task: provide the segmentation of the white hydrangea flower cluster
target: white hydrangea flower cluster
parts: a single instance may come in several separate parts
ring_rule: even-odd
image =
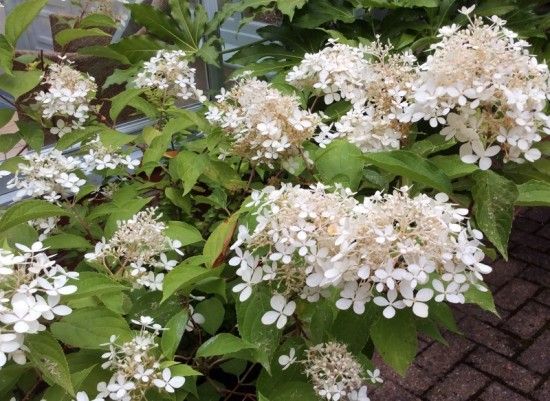
[[[541,139],[541,133],[550,134],[550,117],[543,112],[550,97],[550,74],[547,65],[539,62],[528,50],[529,45],[526,41],[517,39],[517,34],[505,28],[505,21],[493,15],[488,24],[480,17],[468,15],[474,11],[472,7],[461,11],[469,20],[469,25],[462,30],[455,24],[441,28],[439,32],[440,42],[431,45],[433,52],[420,67],[420,79],[415,85],[415,106],[411,121],[429,120],[431,126],[446,125],[440,133],[448,139],[454,138],[461,143],[460,154],[465,163],[478,163],[481,170],[490,169],[493,156],[500,155],[504,162],[511,161],[517,162],[534,161],[541,157],[541,152],[532,146]]]
[[[37,153],[29,153],[22,156],[25,162],[18,164],[18,169],[13,178],[8,181],[7,188],[12,189],[17,189],[14,199],[19,200],[25,197],[42,197],[50,202],[54,202],[61,198],[77,194],[81,188],[87,181],[76,174],[83,166],[79,159],[68,156],[64,156],[61,151],[55,149],[49,152]]]
[[[186,52],[179,50],[159,50],[156,55],[144,63],[143,68],[137,75],[133,83],[139,88],[145,88],[157,91],[164,97],[170,98],[175,97],[184,100],[194,98],[202,102],[206,100],[202,90],[198,89],[196,85],[195,78],[196,69],[189,66],[189,62],[186,58]]]
[[[417,78],[416,58],[410,52],[400,53],[393,53],[393,46],[389,44],[382,44],[378,37],[375,42],[362,48],[365,55],[369,80],[363,79],[361,102],[355,102],[349,111],[331,126],[323,126],[315,139],[322,148],[336,138],[344,138],[357,146],[364,152],[371,152],[396,149],[400,148],[401,140],[406,138],[409,130],[412,93],[412,84]]]
[[[167,393],[173,393],[185,384],[185,378],[181,376],[173,376],[169,368],[161,368],[162,359],[156,351],[158,347],[157,340],[159,333],[164,329],[149,316],[141,316],[139,320],[132,320],[133,323],[140,326],[140,331],[131,340],[118,345],[116,336],[111,336],[109,343],[102,345],[110,347],[108,351],[101,356],[106,361],[102,364],[102,368],[114,371],[113,375],[108,383],[102,382],[97,384],[98,394],[95,401],[107,399],[118,401],[129,401],[142,399],[147,391],[155,387]]]
[[[115,169],[120,166],[124,166],[129,170],[134,170],[140,163],[139,159],[134,159],[129,155],[118,152],[114,149],[103,144],[98,136],[97,138],[87,143],[86,146],[88,153],[83,156],[83,165],[88,173],[94,170],[99,171],[111,169]]]
[[[97,88],[94,78],[75,69],[68,63],[54,63],[49,66],[43,82],[48,88],[41,91],[34,97],[42,109],[42,116],[47,119],[56,118],[55,126],[49,131],[53,134],[61,137],[74,129],[81,128],[84,123],[90,118],[90,102],[95,96]]]
[[[362,103],[365,97],[364,86],[366,81],[372,79],[371,70],[366,58],[366,48],[362,45],[355,47],[340,43],[333,39],[329,39],[327,47],[316,53],[306,53],[303,60],[287,74],[286,81],[300,89],[308,89],[313,88],[315,94],[323,97],[326,105],[342,99],[355,103]]]
[[[389,194],[377,193],[360,203],[354,199],[351,190],[339,187],[333,192],[328,192],[326,186],[318,184],[307,189],[284,183],[280,189],[269,187],[252,195],[253,199],[249,206],[255,207],[256,225],[251,233],[246,226],[240,226],[237,240],[232,247],[236,254],[228,263],[233,266],[239,266],[237,273],[244,281],[232,290],[240,293],[240,301],[247,301],[255,285],[266,281],[275,293],[271,303],[272,309],[261,318],[264,324],[275,324],[282,329],[296,308],[294,301],[286,301],[297,296],[312,302],[329,295],[328,289],[336,287],[341,291],[336,306],[340,309],[352,308],[357,315],[364,313],[366,303],[371,301],[384,308],[383,315],[391,319],[398,309],[409,307],[419,317],[428,317],[428,303],[435,295],[435,302],[464,303],[464,294],[472,284],[485,291],[481,284],[482,275],[490,272],[492,268],[482,263],[485,253],[480,249],[482,234],[467,224],[467,209],[455,208],[444,194],[438,194],[435,199],[423,194],[411,197],[406,186]]]
[[[302,362],[305,366],[305,374],[311,380],[315,392],[322,398],[331,401],[370,401],[362,366],[348,350],[345,344],[334,342],[328,342],[315,345],[306,350],[306,359]]]
[[[38,240],[43,241],[49,236],[51,232],[57,228],[57,225],[61,218],[57,216],[50,217],[31,220],[27,223],[36,230],[39,234]]]
[[[173,251],[180,255],[184,255],[180,249],[182,245],[180,241],[171,239],[165,235],[166,226],[164,222],[160,221],[162,214],[157,214],[157,208],[152,207],[139,212],[129,220],[117,222],[118,228],[108,242],[104,239],[95,245],[95,251],[85,255],[85,259],[89,261],[96,261],[103,264],[107,268],[111,270],[120,271],[125,278],[130,281],[137,287],[145,287],[151,290],[162,290],[165,273],[157,271],[170,271],[178,264],[177,260],[171,259],[168,253]]]
[[[42,242],[36,242],[29,247],[16,243],[17,253],[0,248],[0,369],[9,359],[19,364],[26,363],[24,340],[25,334],[33,334],[46,329],[45,321],[51,321],[57,316],[67,316],[73,311],[68,306],[60,304],[61,296],[73,293],[77,290],[76,286],[69,283],[69,279],[78,279],[78,273],[66,271],[46,254]]]
[[[209,107],[206,117],[209,122],[220,126],[229,136],[231,143],[230,153],[250,160],[255,164],[265,164],[272,168],[275,161],[280,160],[286,160],[303,152],[302,143],[312,137],[321,119],[318,115],[302,109],[296,96],[284,94],[274,88],[267,82],[245,75],[227,92],[223,91],[216,98],[217,102]]]

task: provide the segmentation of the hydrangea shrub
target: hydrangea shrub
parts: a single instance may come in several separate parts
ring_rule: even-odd
[[[26,0],[10,11],[0,45],[0,87],[15,110],[0,110],[0,122],[4,125],[18,112],[17,132],[0,136],[0,151],[5,152],[24,139],[26,151],[1,163],[0,174],[14,200],[0,211],[0,400],[130,401],[149,400],[369,401],[372,390],[385,380],[372,361],[375,353],[402,375],[415,358],[419,334],[444,342],[442,330],[458,331],[450,304],[472,303],[497,313],[484,276],[492,271],[489,260],[506,255],[515,206],[550,205],[550,174],[547,168],[549,121],[550,76],[545,59],[545,17],[537,2],[508,1],[496,8],[493,2],[326,0],[229,2],[210,18],[202,6],[183,0],[169,0],[163,10],[144,4],[95,4],[54,37],[60,48],[78,39],[103,36],[127,17],[143,28],[106,46],[85,47],[78,52],[116,65],[104,83],[78,70],[74,54],[61,52],[57,59],[15,55],[16,41],[48,1]],[[221,68],[219,26],[236,12],[278,13],[280,23],[258,29],[261,40],[234,50],[229,62],[236,67],[223,88],[202,88],[197,73],[202,62]],[[118,123],[124,119],[147,117],[147,125],[135,134],[123,133]],[[180,106],[195,101],[195,112]]]

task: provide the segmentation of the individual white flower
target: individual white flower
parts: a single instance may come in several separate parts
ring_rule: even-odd
[[[100,397],[99,395],[94,398],[95,399],[90,400],[90,399],[86,392],[82,391],[76,394],[76,400],[72,400],[75,401],[104,401],[104,398]]]
[[[242,302],[246,301],[252,294],[252,286],[261,282],[263,278],[263,270],[260,268],[250,269],[250,268],[243,271],[240,276],[243,282],[238,284],[233,287],[233,292],[239,293],[239,301]]]
[[[336,307],[339,309],[346,310],[353,306],[353,309],[356,314],[363,314],[365,310],[365,305],[371,298],[371,290],[369,285],[359,285],[356,281],[347,283],[344,288],[340,293],[341,298],[336,302]]]
[[[460,147],[460,153],[461,159],[464,163],[473,164],[478,163],[481,170],[488,170],[491,166],[492,162],[491,158],[500,152],[500,146],[492,146],[486,149],[483,149],[482,145],[475,141],[473,144],[468,143],[464,144]]]
[[[378,383],[383,383],[383,379],[380,376],[380,370],[377,368],[372,371],[371,370],[367,370],[368,379],[373,383],[375,384]]]
[[[357,390],[352,390],[348,395],[348,397],[349,401],[370,401],[370,399],[368,396],[367,386],[362,386]]]
[[[166,392],[170,393],[174,393],[175,389],[179,388],[183,386],[185,382],[185,378],[181,376],[172,376],[171,372],[169,368],[165,368],[162,372],[162,379],[156,379],[153,381],[154,385],[165,390]]]
[[[280,294],[276,294],[271,298],[270,303],[272,310],[267,312],[262,316],[261,320],[264,325],[270,325],[276,323],[276,327],[281,330],[286,324],[288,319],[294,312],[296,308],[296,303],[293,301],[286,302],[288,301]]]
[[[425,319],[428,315],[428,305],[426,304],[433,296],[434,291],[429,288],[423,288],[419,290],[415,293],[411,287],[405,282],[400,284],[400,291],[404,299],[403,302],[405,305],[412,308],[414,314]]]
[[[379,306],[384,307],[383,314],[385,318],[390,319],[394,317],[396,313],[396,309],[402,309],[406,306],[402,300],[397,300],[397,290],[389,290],[387,293],[387,298],[382,296],[374,297],[373,302]]]
[[[445,300],[452,303],[465,303],[464,295],[460,293],[460,287],[459,283],[453,282],[448,283],[447,287],[439,280],[435,278],[432,282],[432,286],[434,290],[438,293],[433,299],[437,302],[442,302]]]
[[[50,132],[52,135],[56,135],[60,137],[60,138],[64,136],[66,134],[71,132],[72,131],[72,127],[71,126],[67,126],[64,120],[62,119],[57,119],[56,124],[54,127],[50,128]]]
[[[282,368],[282,370],[286,370],[289,367],[294,363],[295,363],[297,359],[296,354],[295,348],[291,347],[293,348],[290,348],[289,353],[288,355],[283,355],[285,354],[279,356],[278,361]]]

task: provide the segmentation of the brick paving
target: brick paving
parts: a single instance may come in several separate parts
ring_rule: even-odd
[[[385,383],[370,394],[371,401],[550,401],[550,208],[523,209],[514,222],[509,249],[509,261],[499,260],[493,263],[493,271],[486,280],[493,292],[496,306],[501,319],[472,305],[459,305],[453,308],[463,336],[448,332],[443,334],[449,346],[424,338],[420,342],[417,358],[405,377],[400,376],[384,365],[379,357],[375,355],[375,363],[380,367]]]

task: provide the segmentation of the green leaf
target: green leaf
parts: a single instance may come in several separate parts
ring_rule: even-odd
[[[196,357],[210,357],[220,355],[225,355],[241,351],[247,349],[254,349],[255,345],[244,340],[229,333],[221,333],[209,339],[200,346],[196,353]]]
[[[27,365],[7,364],[2,367],[2,373],[0,376],[0,396],[5,396],[5,400],[10,400],[10,396],[14,393],[14,388],[22,375],[31,367]]]
[[[530,180],[518,186],[519,195],[515,203],[516,205],[525,206],[550,206],[550,183],[534,180]]]
[[[474,164],[469,164],[462,162],[459,155],[450,155],[446,156],[436,156],[429,159],[435,166],[442,170],[444,174],[448,176],[451,180],[472,174],[480,169]]]
[[[163,288],[163,295],[162,302],[166,301],[173,293],[182,288],[190,286],[204,278],[212,274],[212,271],[199,265],[184,261],[169,272],[165,277]]]
[[[206,259],[206,263],[207,267],[216,267],[223,263],[225,259],[232,240],[233,235],[238,221],[238,214],[234,214],[218,225],[209,237],[206,242],[203,250],[203,254]]]
[[[54,323],[50,326],[52,334],[59,340],[67,344],[75,347],[91,349],[102,349],[101,344],[108,343],[111,335],[116,335],[121,342],[128,341],[132,336],[131,331],[125,319],[118,314],[110,310],[103,307],[89,307],[75,310],[69,315]]]
[[[270,362],[278,346],[282,332],[273,325],[267,326],[261,322],[261,318],[265,312],[271,310],[270,302],[271,294],[268,288],[257,284],[254,289],[250,298],[244,302],[236,301],[236,311],[239,334],[244,340],[256,345],[257,349],[255,352],[257,356],[257,360],[260,361],[266,370],[270,370]]]
[[[346,5],[337,5],[328,0],[318,0],[316,1],[308,2],[307,7],[302,15],[294,21],[297,26],[305,28],[315,28],[327,22],[332,22],[341,21],[345,23],[351,23],[355,21],[355,17],[352,8]]]
[[[448,140],[442,135],[438,134],[434,134],[423,140],[416,142],[411,146],[410,151],[425,157],[433,153],[448,149],[452,147],[456,144],[456,140]]]
[[[177,45],[186,51],[194,53],[198,50],[196,43],[188,41],[189,36],[187,32],[181,32],[171,18],[160,10],[156,9],[149,5],[141,4],[127,4],[126,7],[131,10],[133,20],[137,23],[142,25],[147,29],[148,33],[152,34],[160,39]]]
[[[161,43],[146,35],[135,35],[123,39],[116,43],[110,45],[109,48],[113,49],[116,52],[121,54],[129,60],[129,62],[133,64],[151,58],[159,50],[163,49],[164,47]]]
[[[81,20],[79,26],[83,28],[98,27],[103,27],[116,28],[117,24],[111,17],[105,14],[99,13],[95,13],[86,16]]]
[[[21,223],[40,218],[56,216],[68,216],[70,213],[66,210],[58,206],[42,200],[25,200],[14,204],[5,211],[0,220],[0,232],[4,231]]]
[[[27,28],[35,19],[46,4],[47,4],[48,0],[27,0],[15,6],[11,12],[7,16],[5,22],[5,34],[6,40],[10,43],[12,47],[15,47],[17,41]]]
[[[1,128],[8,124],[12,119],[15,113],[15,109],[3,108],[5,109],[0,109],[0,128]]]
[[[185,331],[185,329],[188,319],[188,314],[186,310],[182,310],[171,318],[165,326],[166,330],[162,332],[161,343],[161,348],[164,356],[168,359],[172,359],[176,352],[182,337]]]
[[[416,355],[417,349],[417,338],[414,320],[410,310],[401,310],[393,318],[389,319],[382,317],[371,327],[370,332],[372,340],[376,349],[387,364],[403,376]]]
[[[129,290],[129,288],[119,283],[106,275],[100,273],[84,271],[86,272],[80,272],[78,280],[74,283],[77,287],[77,291],[69,296],[67,297],[70,299],[93,296],[101,297],[103,294],[115,291],[120,291]]]
[[[182,376],[186,377],[193,376],[198,376],[202,375],[200,372],[194,369],[190,366],[185,364],[178,364],[174,365],[170,365],[170,369],[173,376]]]
[[[442,302],[436,302],[434,301],[429,303],[430,318],[434,319],[438,323],[442,326],[449,330],[458,334],[461,333],[456,323],[452,310],[446,303]]]
[[[39,124],[34,121],[27,121],[23,120],[17,122],[17,126],[19,129],[19,134],[25,141],[30,148],[39,153],[44,144],[44,132],[42,128]]]
[[[184,246],[202,241],[203,239],[199,230],[195,227],[191,225],[184,222],[178,221],[171,221],[167,223],[165,231],[166,236],[173,240],[179,240]]]
[[[203,6],[196,3],[192,6],[188,0],[169,0],[171,14],[181,31],[180,35],[189,48],[193,51],[197,51],[199,49],[199,45],[201,38],[205,33],[205,28],[208,21],[208,16]]]
[[[362,175],[362,171],[365,164],[361,150],[354,145],[344,140],[336,140],[331,143],[324,149],[318,152],[315,162],[316,168],[323,182],[328,184],[332,184],[337,182],[349,187],[353,190],[358,188]]]
[[[318,401],[319,397],[314,391],[312,385],[309,383],[298,381],[286,381],[280,385],[274,393],[270,396],[269,401]]]
[[[286,0],[282,1],[278,1],[277,4],[277,8],[284,14],[288,16],[290,21],[292,21],[294,15],[295,9],[299,9],[303,7],[307,2],[309,0]]]
[[[75,394],[66,358],[62,348],[49,332],[44,331],[37,334],[32,334],[25,337],[25,344],[29,349],[28,356],[31,362],[42,374],[44,379],[51,385],[57,384],[64,388],[71,395]]]
[[[35,88],[40,83],[42,76],[42,71],[13,71],[13,75],[8,75],[6,74],[0,75],[0,89],[3,90],[11,95],[16,99]]]
[[[485,292],[478,289],[478,288],[472,285],[465,294],[464,293],[466,302],[476,304],[483,309],[492,313],[500,317],[495,306],[493,297],[491,293],[487,287]]]
[[[0,153],[6,153],[8,152],[16,145],[21,141],[21,137],[18,133],[8,134],[2,133],[0,136]]]
[[[99,28],[88,28],[86,29],[76,28],[73,29],[65,29],[57,33],[55,37],[55,40],[59,45],[64,46],[69,43],[75,40],[83,38],[92,37],[107,37],[112,36]]]
[[[184,185],[184,191],[182,195],[183,196],[190,192],[197,182],[201,174],[206,170],[209,161],[207,156],[203,154],[199,154],[189,151],[181,150],[175,158],[170,161],[170,172],[174,171],[173,176],[182,180]]]
[[[224,306],[220,300],[216,297],[212,297],[201,302],[196,305],[195,311],[205,316],[205,323],[200,326],[209,334],[214,335],[220,327],[223,321],[225,314],[225,310]]]
[[[512,225],[514,209],[514,204],[518,196],[518,190],[515,184],[491,170],[475,172],[472,176],[475,182],[472,188],[472,195],[474,202],[473,211],[478,228],[482,230],[485,235],[503,256],[507,260],[508,256],[507,253],[508,241]]]
[[[51,249],[89,249],[93,247],[90,242],[81,236],[73,234],[65,233],[60,234],[51,236],[47,238],[43,241],[44,245]]]
[[[78,49],[79,54],[94,56],[113,60],[117,61],[122,64],[130,64],[129,59],[124,55],[116,51],[113,47],[108,47],[99,45],[95,45]],[[111,82],[108,78],[104,84],[104,88],[109,87]],[[116,70],[117,72],[122,70]]]
[[[330,331],[331,334],[340,342],[347,344],[349,350],[358,353],[362,351],[369,339],[368,333],[373,324],[380,319],[382,319],[379,309],[373,302],[367,304],[365,313],[359,315],[351,310],[339,311]]]
[[[410,151],[398,150],[392,151],[371,153],[364,155],[365,159],[370,163],[384,170],[397,175],[401,175],[428,186],[437,189],[446,193],[452,193],[452,188],[449,178],[438,168],[430,161]]]
[[[135,98],[141,95],[145,91],[140,88],[130,88],[118,94],[111,99],[111,108],[109,113],[110,117],[113,121],[116,121],[117,117],[128,104]]]

